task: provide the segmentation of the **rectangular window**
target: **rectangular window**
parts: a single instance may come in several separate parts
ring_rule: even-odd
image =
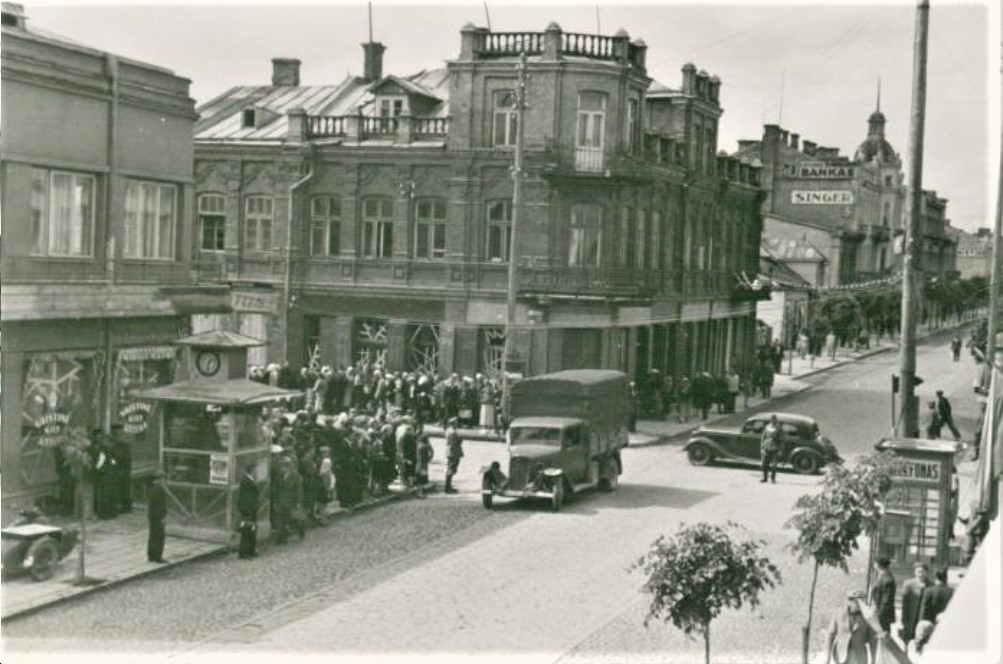
[[[31,210],[32,253],[38,255],[76,257],[93,256],[93,228],[94,224],[95,176],[40,169],[32,169]]]
[[[491,262],[507,262],[511,243],[511,229],[512,209],[511,200],[497,200],[487,203],[487,241],[485,259]]]
[[[368,198],[363,203],[363,257],[370,258],[392,257],[393,243],[392,237],[393,229],[393,201],[389,198]]]
[[[597,205],[584,204],[572,206],[568,263],[569,267],[599,267],[602,257],[602,208]]]
[[[172,259],[174,255],[174,244],[176,216],[176,186],[145,181],[130,180],[126,182],[125,201],[125,215],[123,245],[123,255],[128,258],[157,259]]]
[[[606,104],[606,95],[598,92],[582,92],[579,97],[577,147],[602,148],[604,144]]]
[[[340,249],[340,231],[341,211],[340,200],[332,196],[313,196],[310,202],[310,255],[317,256],[338,256]]]
[[[415,258],[436,259],[445,258],[446,236],[446,204],[444,200],[438,199],[425,199],[416,201],[415,210],[415,243],[414,254]]]
[[[246,251],[259,252],[270,251],[272,246],[273,201],[271,197],[263,196],[249,196],[245,200],[244,239],[244,247]]]
[[[516,98],[514,91],[507,90],[505,91],[495,91],[493,101],[493,146],[515,147],[517,137],[518,116],[515,108]]]
[[[225,196],[213,194],[204,194],[199,197],[198,204],[200,242],[199,246],[202,251],[223,251],[225,247],[225,229],[226,225],[225,208]]]
[[[656,210],[651,212],[649,238],[647,246],[648,254],[648,268],[655,270],[660,270],[663,265],[661,245],[661,213]]]
[[[636,267],[643,269],[648,268],[647,259],[647,242],[646,211],[639,208],[636,212],[635,226],[634,231],[635,235],[634,250],[636,263]]]
[[[635,237],[632,231],[632,226],[633,208],[629,206],[625,206],[620,212],[619,227],[616,239],[619,245],[619,265],[623,267],[632,266],[634,262],[634,245]]]
[[[383,97],[379,99],[378,114],[381,117],[397,117],[403,114],[404,104],[404,97]]]
[[[625,127],[626,134],[624,142],[624,147],[625,151],[631,154],[635,153],[638,146],[638,100],[630,98],[627,102],[627,121]]]

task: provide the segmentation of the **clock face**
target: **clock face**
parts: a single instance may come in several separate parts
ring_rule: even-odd
[[[207,376],[213,376],[219,371],[221,363],[218,353],[211,351],[200,351],[196,357],[196,367],[200,374]]]

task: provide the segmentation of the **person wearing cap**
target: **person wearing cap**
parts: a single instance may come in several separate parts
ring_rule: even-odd
[[[875,569],[877,573],[874,584],[871,589],[870,601],[873,606],[882,629],[889,632],[895,621],[895,607],[896,581],[890,570],[890,559],[886,557],[879,557],[875,563]]]
[[[857,590],[847,592],[845,606],[833,614],[827,631],[826,652],[826,664],[867,664],[874,659],[877,634],[864,617],[860,604],[864,598],[864,592]]]
[[[774,484],[776,480],[777,464],[777,458],[780,446],[781,427],[777,415],[773,414],[769,422],[764,429],[761,438],[761,448],[762,468],[763,476],[760,483],[765,483],[769,478]]]
[[[908,649],[909,643],[915,638],[917,625],[920,619],[920,609],[922,605],[924,596],[930,587],[929,568],[927,564],[917,560],[914,566],[914,577],[904,582],[901,600],[901,625],[899,633],[904,649]]]
[[[240,538],[238,552],[238,557],[244,559],[256,557],[256,542],[257,520],[260,503],[260,489],[255,477],[256,466],[252,463],[245,466],[243,475],[240,481],[237,498],[237,507],[240,521],[239,526]]]
[[[148,534],[147,557],[149,562],[158,563],[164,563],[169,562],[163,558],[163,553],[166,535],[165,522],[167,514],[166,495],[163,482],[165,478],[163,471],[157,470],[152,474],[151,483],[148,495]]]
[[[943,390],[936,390],[936,408],[944,423],[949,429],[957,442],[961,440],[961,434],[954,422],[951,405],[948,399],[944,395]]]
[[[458,418],[453,417],[448,420],[445,433],[447,449],[447,467],[445,485],[445,492],[450,494],[459,492],[452,485],[452,479],[456,473],[461,460],[464,455],[462,445],[462,440],[459,435],[457,429]]]

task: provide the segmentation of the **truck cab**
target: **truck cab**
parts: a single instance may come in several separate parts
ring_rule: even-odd
[[[513,419],[508,430],[507,442],[509,465],[507,477],[499,467],[483,469],[482,498],[485,507],[492,508],[494,496],[548,498],[555,511],[561,509],[565,495],[593,486],[615,489],[621,469],[620,449],[626,446],[630,412],[629,382],[624,374],[613,371],[585,370],[561,372],[524,380],[513,387],[512,398]]]

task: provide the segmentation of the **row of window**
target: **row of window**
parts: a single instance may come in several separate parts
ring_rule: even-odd
[[[31,251],[33,255],[63,257],[93,257],[97,178],[88,174],[37,168],[32,170],[30,205],[31,209]],[[177,186],[131,179],[126,181],[122,254],[127,258],[169,260],[174,258],[178,197]]]

